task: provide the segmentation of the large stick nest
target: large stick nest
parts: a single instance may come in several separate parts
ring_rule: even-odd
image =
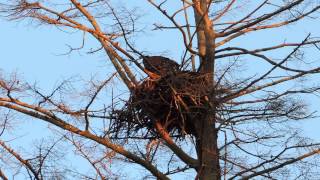
[[[121,110],[114,111],[113,115],[115,131],[119,132],[125,130],[129,136],[134,132],[138,132],[139,130],[146,129],[150,132],[154,132],[154,123],[159,121],[171,135],[182,137],[187,134],[196,135],[195,124],[199,122],[205,114],[209,111],[213,104],[211,99],[212,95],[212,85],[210,88],[210,82],[209,77],[205,74],[185,71],[181,72],[182,71],[164,76],[157,80],[150,79],[146,79],[132,92],[129,100]],[[215,96],[223,91],[215,90]]]

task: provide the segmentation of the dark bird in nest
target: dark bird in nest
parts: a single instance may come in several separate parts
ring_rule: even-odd
[[[157,79],[159,78],[178,71],[179,69],[179,64],[172,60],[168,58],[160,56],[144,56],[143,59],[144,69],[147,74],[153,79]]]

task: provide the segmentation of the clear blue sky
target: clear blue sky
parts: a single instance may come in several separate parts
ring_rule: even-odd
[[[0,68],[3,73],[18,72],[23,79],[29,82],[38,82],[42,89],[50,91],[60,80],[73,76],[80,76],[85,79],[93,75],[97,75],[103,77],[108,74],[109,62],[106,62],[106,57],[101,53],[92,55],[88,55],[83,52],[80,54],[76,52],[66,56],[56,56],[69,50],[65,44],[72,45],[76,47],[81,44],[81,37],[82,33],[67,34],[53,27],[46,26],[38,27],[21,22],[19,23],[0,20],[1,27],[0,34]],[[249,47],[263,47],[277,42],[281,42],[286,39],[289,42],[302,40],[308,32],[313,32],[320,36],[319,27],[319,19],[316,23],[307,21],[302,24],[280,29],[271,33],[266,32],[251,36],[245,41],[239,40],[233,42],[234,44]],[[171,31],[168,36],[166,31],[156,37],[152,32],[143,37],[139,36],[138,46],[144,50],[148,50],[154,53],[159,52],[167,52],[168,57],[179,59],[181,56],[181,50],[179,53],[180,42],[175,40],[178,35]],[[320,141],[320,134],[317,129],[320,125],[319,119],[315,119],[304,122],[299,122],[306,135]],[[313,98],[306,99],[311,105],[311,110],[319,110],[319,99]],[[319,61],[320,54],[313,53],[315,61]],[[94,46],[94,42],[90,42],[86,47]],[[46,127],[42,123],[38,132],[41,133],[41,127]],[[33,126],[37,126],[36,123],[29,123]],[[150,17],[148,21],[153,20]],[[152,28],[148,25],[147,28]],[[158,16],[159,14],[153,15]]]

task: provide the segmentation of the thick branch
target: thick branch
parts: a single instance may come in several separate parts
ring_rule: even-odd
[[[181,148],[176,145],[172,139],[169,134],[165,129],[160,123],[161,122],[156,122],[155,125],[157,131],[161,136],[162,139],[164,139],[169,148],[182,160],[188,165],[191,167],[196,168],[198,167],[198,163],[196,159],[194,159],[185,153]]]
[[[39,177],[37,172],[36,171],[28,161],[21,157],[21,155],[18,155],[20,154],[16,152],[11,148],[5,144],[5,142],[0,140],[0,145],[9,153],[13,156],[24,166],[25,166],[25,168],[33,174],[35,179],[40,180],[41,178]]]
[[[128,151],[121,146],[114,144],[108,139],[99,137],[87,131],[83,131],[70,124],[69,124],[62,120],[57,117],[50,116],[44,115],[40,113],[28,110],[11,104],[12,103],[0,102],[0,106],[15,110],[26,115],[34,117],[38,119],[40,119],[50,123],[64,130],[66,130],[92,140],[106,147],[111,149],[116,152],[122,155],[138,164],[139,164],[147,169],[156,177],[163,180],[167,180],[168,178],[155,167],[147,161],[146,161],[142,159],[136,155]]]
[[[219,37],[231,35],[231,34],[236,33],[244,29],[246,29],[264,21],[272,17],[285,11],[290,9],[295,6],[303,2],[305,0],[298,0],[294,2],[289,4],[286,6],[284,6],[273,12],[262,16],[258,18],[254,21],[251,22],[247,24],[236,28],[224,33],[218,35]]]
[[[314,155],[320,153],[320,149],[317,149],[315,150],[300,156],[296,158],[294,158],[288,161],[284,162],[280,164],[264,170],[257,172],[254,173],[250,175],[246,176],[241,179],[245,180],[248,179],[265,174],[276,170],[284,167],[285,166],[292,164],[296,162],[304,159]]]

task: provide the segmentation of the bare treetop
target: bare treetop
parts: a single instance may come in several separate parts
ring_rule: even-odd
[[[107,78],[99,80],[93,78],[84,83],[65,80],[49,93],[45,93],[32,82],[23,82],[15,75],[0,75],[0,167],[0,176],[4,179],[23,175],[31,179],[68,179],[79,178],[88,179],[129,178],[130,168],[143,167],[142,173],[136,178],[173,179],[183,177],[189,179],[248,179],[252,178],[271,179],[297,179],[318,177],[319,143],[301,135],[296,125],[318,116],[317,112],[313,112],[308,106],[308,98],[318,98],[320,86],[316,79],[320,72],[319,53],[320,43],[319,32],[315,29],[302,33],[300,28],[309,22],[319,23],[320,3],[312,0],[247,0],[243,1],[229,0],[154,0],[136,1],[98,0],[84,1],[76,0],[52,1],[0,0],[0,14],[4,19],[54,27],[65,32],[79,32],[84,35],[79,47],[68,46],[66,54],[71,55],[75,51],[85,51],[85,47],[90,45],[88,37],[95,39],[100,47],[90,47],[88,54],[102,53],[111,64],[108,68]],[[18,150],[7,138],[11,132],[20,130],[11,124],[17,119],[17,115],[24,117],[31,117],[33,121],[40,120],[48,124],[54,138],[34,147],[33,153]],[[90,174],[67,166],[68,162],[62,165],[58,161],[63,158],[60,146],[68,147],[67,150],[76,152],[74,156],[86,159]],[[113,92],[121,89],[119,84],[114,83],[117,76],[129,93],[123,94]],[[160,52],[171,51],[168,56]],[[289,33],[280,33],[280,29]],[[158,40],[151,40],[156,36]]]

